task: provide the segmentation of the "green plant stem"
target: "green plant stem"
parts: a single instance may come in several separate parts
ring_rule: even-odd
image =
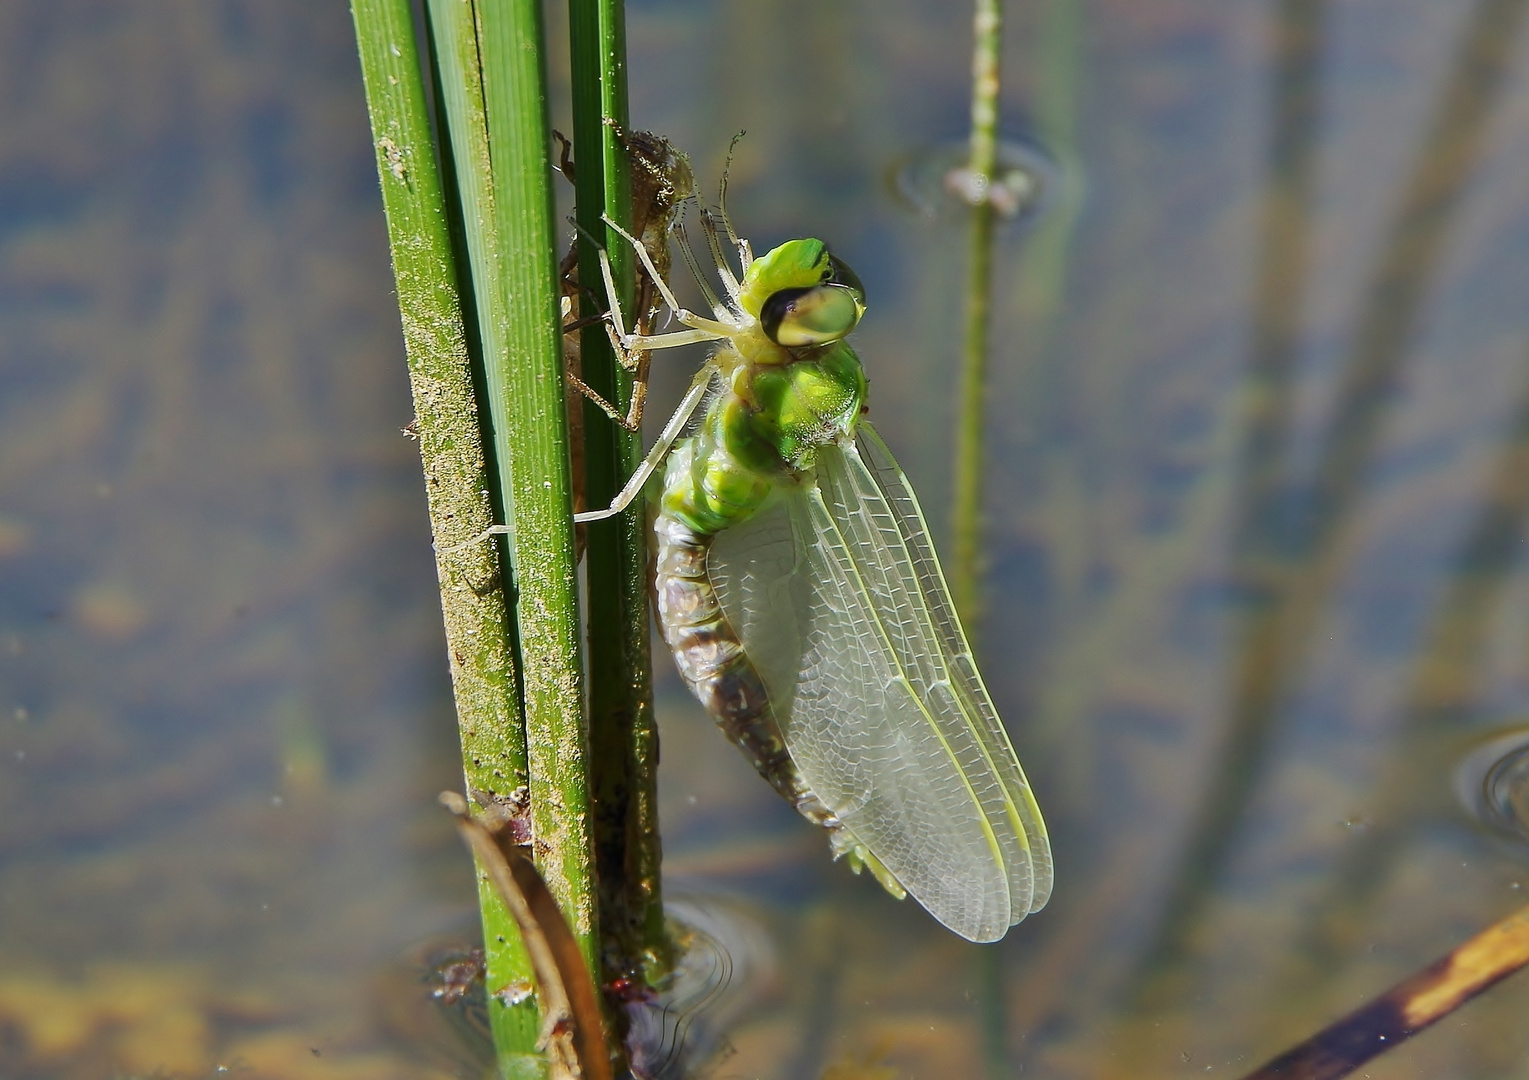
[[[980,615],[979,570],[982,456],[991,281],[994,209],[987,197],[996,159],[1001,30],[1000,0],[976,0],[970,171],[974,196],[971,219],[968,280],[953,486],[951,591],[959,615],[970,628]]]
[[[1002,14],[1000,0],[979,0],[975,3],[971,150],[968,164],[972,205],[964,336],[953,485],[951,589],[958,615],[970,634],[980,616],[980,574],[982,461],[995,211],[989,197],[996,160],[1000,75]],[[1004,980],[997,947],[982,948],[977,959],[982,1014],[983,1056],[989,1076],[1008,1076],[1005,1030]]]
[[[503,292],[495,286],[505,252],[499,236],[474,5],[457,0],[426,0],[438,78],[439,106],[444,118],[443,151],[451,162],[462,237],[471,305],[477,316],[477,336],[481,346],[480,375],[486,379],[487,357],[505,357],[509,346],[509,316]],[[514,530],[513,493],[506,477],[497,474],[506,462],[493,460],[501,444],[505,419],[485,387],[489,408],[482,418],[491,457],[489,467],[495,481],[492,490],[501,521]],[[518,584],[513,576],[509,579],[512,596]]]
[[[497,232],[502,257],[476,287],[480,298],[494,290],[508,320],[505,351],[485,354],[485,382],[495,430],[494,451],[502,477],[507,472],[514,518],[511,547],[517,578],[516,612],[521,650],[533,829],[537,865],[566,914],[592,971],[599,970],[592,853],[589,829],[588,757],[582,707],[570,469],[555,255],[541,4],[536,0],[503,0],[478,7],[479,41]]]
[[[657,731],[653,718],[643,502],[640,497],[621,516],[587,526],[587,633],[594,844],[601,891],[601,926],[608,944],[606,978],[617,978],[640,968],[653,978],[667,953],[659,872],[661,855],[656,812]],[[628,130],[623,0],[574,0],[569,4],[577,218],[581,227],[577,264],[580,282],[594,287],[581,295],[581,316],[597,318],[604,310],[599,257],[592,237],[604,237],[623,310],[633,322],[633,254],[628,244],[602,221],[602,213],[630,231],[632,215],[629,164],[620,134]],[[642,460],[642,437],[613,423],[593,402],[584,402],[585,501],[592,509],[607,505]],[[616,361],[603,323],[594,322],[583,331],[580,343],[583,375],[592,389],[625,413],[632,397],[632,377]]]
[[[465,246],[465,279],[472,281],[470,295],[480,350],[478,378],[487,383],[486,357],[503,357],[508,349],[509,319],[504,293],[495,284],[504,250],[499,238],[474,6],[455,0],[427,0],[439,92],[438,105],[445,118],[443,148],[453,166],[461,238]],[[537,1002],[524,994],[502,999],[488,1011],[502,1071],[529,1071],[531,1060],[519,1057],[529,1031],[533,1048],[539,1026]],[[503,411],[485,385],[483,398],[491,407],[479,413],[490,455],[488,466],[497,520],[514,529],[513,492],[506,475],[506,462],[494,452],[506,425]],[[513,984],[502,981],[496,967],[497,953],[523,949],[517,930],[492,934],[485,930],[486,979],[491,990]],[[478,882],[480,908],[501,902],[480,867]],[[508,558],[503,562],[512,612],[516,593],[515,566]],[[529,754],[525,770],[528,797],[531,792]],[[518,623],[511,619],[511,633],[518,633]]]
[[[468,791],[491,800],[509,800],[527,781],[526,747],[506,594],[497,554],[490,546],[466,544],[494,522],[454,256],[448,226],[448,213],[431,138],[409,0],[354,0],[353,11],[390,240],[434,540],[448,652],[459,722]],[[487,980],[491,988],[529,984],[531,969],[513,920],[480,872],[480,897],[486,947]],[[495,1033],[501,1058],[532,1059],[539,1030],[533,1001],[496,1010]]]

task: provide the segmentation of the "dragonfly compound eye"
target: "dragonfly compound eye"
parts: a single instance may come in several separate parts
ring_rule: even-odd
[[[773,342],[788,348],[817,346],[840,340],[853,330],[865,308],[861,296],[851,285],[823,284],[806,288],[785,289],[775,292],[765,301],[760,314],[761,327]]]

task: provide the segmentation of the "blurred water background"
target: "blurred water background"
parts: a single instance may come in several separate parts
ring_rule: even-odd
[[[990,418],[985,616],[975,629],[985,673],[1048,815],[1059,867],[1052,904],[1001,943],[995,986],[972,947],[843,869],[713,729],[659,657],[663,828],[670,887],[733,897],[770,943],[739,965],[745,993],[716,1077],[1237,1076],[1527,900],[1525,834],[1477,816],[1481,745],[1529,719],[1529,37],[1524,0],[1037,0],[1008,4],[1004,132],[1045,149],[1057,180],[1043,215],[999,238]],[[455,738],[399,329],[349,13],[339,0],[12,0],[0,9],[0,1074],[9,1080],[423,1078],[472,1075],[473,1041],[432,1011],[407,950],[471,915],[471,871],[433,795],[459,783]],[[728,209],[758,250],[800,234],[825,237],[865,280],[872,307],[855,340],[872,380],[872,413],[944,533],[965,234],[958,216],[911,211],[895,179],[967,129],[970,12],[945,0],[629,0],[632,118],[688,150],[709,188],[738,130]],[[1373,1077],[1521,1077],[1529,1054],[1529,979],[1509,982],[1367,1070]],[[549,5],[555,101],[567,100],[562,7]],[[674,393],[690,361],[660,357],[655,394]]]

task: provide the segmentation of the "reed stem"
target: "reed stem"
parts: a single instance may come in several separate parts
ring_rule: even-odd
[[[457,707],[467,789],[478,801],[513,806],[527,784],[527,753],[513,634],[504,575],[494,547],[468,543],[496,521],[470,363],[470,334],[463,317],[461,269],[450,238],[450,214],[431,133],[409,0],[357,0],[352,4],[394,267],[435,548],[450,668]],[[530,986],[531,968],[513,919],[480,872],[480,902],[486,946],[486,977],[489,987]],[[498,1054],[510,1073],[526,1073],[540,1066],[536,1046],[539,1029],[534,1001],[527,996],[515,1003],[500,997],[491,1014]]]
[[[504,351],[484,355],[485,382],[494,431],[493,450],[512,515],[511,554],[517,573],[515,607],[521,649],[532,825],[537,866],[567,916],[592,972],[600,969],[589,811],[588,752],[583,718],[567,414],[564,396],[562,334],[552,224],[553,217],[541,4],[535,0],[508,0],[478,6],[478,39],[499,257],[475,271],[476,295],[502,311],[507,331]]]
[[[980,616],[981,485],[994,219],[995,211],[989,197],[996,158],[1002,15],[1000,0],[976,0],[971,146],[968,190],[972,201],[968,273],[953,485],[951,586],[953,599],[963,622],[970,628]]]
[[[651,979],[664,967],[667,949],[659,874],[661,854],[657,818],[657,733],[653,715],[646,568],[646,515],[640,498],[620,516],[587,526],[587,625],[593,824],[603,929],[607,943],[607,980],[642,972]],[[599,284],[602,277],[594,238],[604,238],[622,306],[634,321],[633,254],[625,241],[603,223],[602,214],[630,231],[632,224],[630,165],[623,141],[628,125],[623,1],[619,0],[571,0],[570,33],[577,205],[579,282]],[[608,505],[643,457],[641,435],[616,425],[592,402],[584,402],[585,501],[592,508]],[[595,391],[625,414],[633,393],[633,377],[617,363],[602,323],[594,322],[583,331],[580,344],[583,378]],[[581,316],[597,317],[603,312],[603,289],[581,291]]]
[[[951,590],[959,618],[972,634],[981,615],[981,504],[987,356],[988,352],[995,210],[990,197],[997,155],[1002,19],[1001,0],[975,0],[970,151],[965,188],[971,205],[968,276],[953,480]],[[990,1077],[1008,1076],[1005,1027],[1004,981],[997,946],[982,949],[977,956],[984,1062]]]

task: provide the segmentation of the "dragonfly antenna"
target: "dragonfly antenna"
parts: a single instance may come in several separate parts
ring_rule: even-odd
[[[730,142],[719,187],[719,214],[728,239],[737,250],[743,272],[746,276],[753,259],[751,248],[747,240],[741,239],[736,232],[727,213],[726,206],[726,198],[729,176],[736,146],[746,134],[746,130],[740,130]]]

